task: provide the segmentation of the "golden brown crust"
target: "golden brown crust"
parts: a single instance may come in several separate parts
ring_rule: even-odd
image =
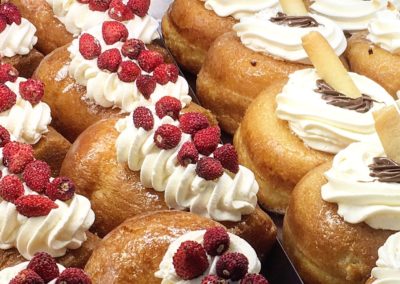
[[[400,82],[398,79],[400,75],[400,55],[393,54],[379,47],[366,39],[367,32],[360,32],[352,35],[352,36],[348,41],[348,47],[346,51],[346,56],[352,71],[366,76],[377,82],[383,87],[394,97],[396,97],[396,93],[400,88]]]
[[[235,135],[234,140],[234,144],[238,152],[240,163],[252,170],[255,174],[260,187],[258,196],[261,206],[283,214],[288,204],[291,192],[295,186],[306,173],[317,166],[332,159],[332,155],[315,150],[306,146],[302,140],[292,133],[286,121],[278,119],[275,113],[276,107],[275,97],[281,90],[284,83],[271,86],[262,92],[253,102],[249,107],[238,130]]]
[[[283,231],[284,245],[289,256],[291,258],[303,279],[307,283],[330,283],[334,284],[355,283],[365,283],[377,259],[379,248],[394,231],[376,230],[363,223],[353,224],[345,222],[337,213],[337,205],[323,201],[321,197],[321,186],[327,182],[323,174],[331,167],[331,163],[325,163],[307,174],[298,184],[294,190],[285,218]]]
[[[37,68],[44,57],[40,52],[35,49],[32,49],[29,54],[25,55],[16,55],[12,57],[1,57],[0,62],[5,63],[11,64],[12,65],[19,71],[19,75],[20,77],[29,78],[31,77],[36,69]]]

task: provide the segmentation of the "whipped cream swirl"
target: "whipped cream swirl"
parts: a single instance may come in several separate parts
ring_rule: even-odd
[[[377,17],[369,23],[368,28],[368,32],[367,39],[384,49],[392,53],[396,53],[396,54],[400,52],[400,14],[396,11],[391,11],[388,10],[377,13]]]
[[[140,171],[140,178],[143,185],[148,188],[153,188],[157,191],[165,191],[165,203],[171,208],[181,210],[188,209],[192,212],[219,221],[241,221],[241,216],[254,212],[257,202],[258,185],[252,172],[243,166],[239,166],[239,172],[235,174],[225,171],[221,177],[215,180],[205,180],[196,174],[196,165],[190,164],[186,167],[181,166],[177,159],[178,151],[185,142],[190,141],[190,135],[182,132],[182,138],[178,146],[169,150],[164,150],[157,147],[154,142],[153,137],[156,130],[161,124],[171,124],[177,126],[178,122],[167,116],[161,119],[154,115],[154,126],[152,130],[146,131],[142,128],[135,128],[131,114],[125,118],[118,121],[115,128],[121,133],[116,141],[117,159],[119,163],[127,163],[129,168],[133,171]]]
[[[393,103],[393,98],[379,85],[366,77],[350,72],[349,74],[362,93],[368,95],[375,101],[370,109],[364,113],[346,109],[329,104],[322,98],[323,94],[316,92],[317,87],[316,82],[320,79],[315,70],[316,69],[304,69],[293,73],[289,75],[289,80],[281,92],[276,98],[277,106],[276,113],[279,119],[288,121],[290,129],[311,148],[322,151],[335,154],[352,143],[367,139],[376,134],[374,121],[372,113],[386,105]]]
[[[301,38],[312,31],[318,31],[326,38],[339,57],[343,53],[347,46],[347,42],[343,32],[340,27],[330,20],[319,15],[307,14],[316,20],[320,24],[318,26],[304,27],[292,27],[288,25],[282,25],[270,19],[276,18],[278,9],[266,9],[256,14],[246,17],[241,18],[239,23],[235,24],[233,28],[236,32],[242,43],[248,48],[257,52],[265,53],[284,60],[295,61],[307,64],[310,64],[307,54],[303,48]]]
[[[375,157],[386,157],[385,152],[376,135],[367,141],[352,144],[348,147],[337,154],[334,158],[332,168],[324,174],[328,181],[322,188],[321,193],[323,200],[338,204],[338,214],[343,217],[345,221],[353,224],[365,222],[370,226],[375,229],[400,230],[400,184],[396,183],[380,182],[370,175],[369,165],[372,164]]]
[[[400,283],[400,232],[392,235],[388,238],[383,246],[379,248],[378,253],[379,258],[376,263],[376,267],[372,269],[372,275],[375,279],[373,284],[387,284]]]
[[[14,266],[6,268],[0,271],[0,283],[6,284],[10,282],[17,274],[28,267],[29,263],[30,262],[24,262]],[[57,264],[60,273],[64,271],[65,269],[65,267],[59,264]],[[53,281],[48,282],[48,284],[55,284],[57,280],[58,279],[51,280]]]
[[[42,135],[48,132],[48,126],[51,121],[51,111],[49,106],[43,102],[33,105],[28,101],[22,98],[19,93],[19,84],[27,79],[19,77],[15,82],[6,82],[5,84],[17,95],[16,104],[6,111],[0,113],[0,125],[6,128],[14,137],[16,141],[31,144],[36,144],[41,139]]]
[[[0,33],[0,55],[6,57],[12,57],[16,55],[24,55],[29,54],[33,47],[37,42],[38,38],[35,36],[36,30],[34,25],[24,18],[22,18],[20,26],[13,22],[11,25],[7,25],[5,29]]]
[[[216,274],[216,263],[220,257],[218,256],[213,257],[209,255],[207,255],[209,263],[209,268],[204,273],[204,274],[194,279],[186,280],[181,279],[176,273],[173,264],[173,257],[182,243],[186,241],[195,241],[203,245],[203,240],[206,230],[199,230],[186,233],[171,243],[160,264],[159,269],[155,274],[156,277],[162,279],[161,284],[200,284],[203,278],[208,275]],[[253,274],[259,273],[261,269],[261,264],[254,249],[243,239],[233,234],[228,233],[230,238],[230,245],[227,252],[236,252],[241,253],[247,257],[249,264],[248,273]],[[228,283],[239,284],[239,281],[231,281]]]

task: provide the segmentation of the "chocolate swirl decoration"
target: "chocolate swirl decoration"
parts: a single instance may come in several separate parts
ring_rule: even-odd
[[[322,94],[322,99],[324,99],[328,104],[342,108],[356,111],[360,113],[365,113],[369,111],[373,106],[374,100],[369,96],[364,94],[360,97],[356,98],[351,98],[339,92],[334,89],[327,83],[321,79],[316,81],[317,87],[314,91]]]
[[[377,180],[381,182],[396,183],[400,183],[400,164],[386,157],[377,157],[373,159],[373,164],[369,165],[370,172],[371,170],[370,176],[373,177],[377,178]]]
[[[279,25],[286,25],[290,27],[297,27],[304,28],[313,27],[317,27],[320,25],[319,24],[313,17],[309,16],[289,16],[284,13],[280,12],[278,12],[276,16],[271,18],[270,17],[270,21]]]

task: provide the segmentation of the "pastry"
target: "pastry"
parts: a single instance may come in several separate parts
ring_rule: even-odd
[[[158,25],[157,21],[146,14],[149,7],[150,1],[138,1],[134,0],[126,1],[119,0],[93,1],[68,0],[7,0],[15,4],[21,11],[22,15],[34,24],[37,28],[38,42],[38,49],[46,55],[58,48],[72,42],[73,38],[78,36],[83,32],[106,21],[114,20],[121,21],[130,26],[134,26],[138,33],[134,36],[149,42],[158,37],[157,29]]]
[[[96,215],[94,231],[103,236],[128,218],[146,212],[170,209],[186,210],[221,222],[233,232],[247,240],[261,255],[270,248],[275,239],[276,229],[271,220],[260,208],[256,207],[258,186],[251,171],[244,167],[238,165],[236,152],[231,144],[219,145],[221,131],[215,126],[210,126],[205,116],[197,112],[182,113],[179,118],[179,101],[170,97],[165,97],[153,107],[137,107],[133,113],[120,120],[114,118],[98,122],[82,133],[74,143],[67,155],[62,167],[61,173],[72,178],[75,182],[79,192],[90,199]],[[164,141],[159,135],[166,135],[172,139]],[[214,152],[219,160],[209,155]]]
[[[93,28],[72,42],[71,46],[65,46],[58,49],[44,59],[35,73],[35,77],[45,82],[46,90],[44,100],[52,109],[54,127],[68,139],[72,142],[85,129],[98,120],[131,112],[137,102],[153,103],[161,97],[167,95],[178,97],[185,106],[191,101],[188,91],[188,85],[185,79],[179,75],[176,65],[165,63],[161,53],[144,48],[143,41],[132,38],[132,36],[140,35],[143,27],[129,22],[126,26],[116,21],[108,21]],[[115,37],[114,30],[120,31],[120,35]]]
[[[87,264],[85,270],[91,278],[94,283],[106,283],[112,280],[116,283],[181,283],[185,282],[192,283],[200,283],[204,278],[233,280],[229,283],[239,283],[240,279],[254,277],[260,272],[261,265],[253,248],[241,238],[225,231],[223,227],[208,219],[187,212],[169,211],[159,211],[129,219],[115,229],[105,238],[94,252]],[[261,276],[257,276],[260,284],[269,283]],[[229,260],[236,263],[229,268],[225,268]],[[219,245],[220,251],[215,250],[215,245]],[[187,255],[189,250],[194,254]],[[217,273],[225,278],[218,277]]]
[[[267,8],[278,7],[279,1],[275,0],[230,1],[218,0],[175,0],[163,18],[162,23],[162,32],[167,46],[171,51],[180,66],[194,74],[199,72],[206,56],[208,50],[215,39],[223,34],[232,30],[232,27],[241,17],[255,13]]]

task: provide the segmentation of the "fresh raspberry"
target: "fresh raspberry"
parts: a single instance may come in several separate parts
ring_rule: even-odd
[[[223,168],[220,162],[217,160],[213,158],[207,157],[202,157],[198,162],[196,167],[196,171],[197,175],[205,179],[206,180],[213,180],[219,178],[223,173]]]
[[[17,69],[12,65],[7,63],[4,63],[0,65],[0,83],[6,83],[7,81],[14,82],[16,81],[19,75],[19,73]]]
[[[198,151],[193,143],[188,141],[184,143],[178,153],[177,157],[178,161],[181,165],[185,167],[190,164],[194,164],[198,161],[199,155]]]
[[[258,274],[248,274],[241,280],[240,284],[269,284],[269,282],[262,275]]]
[[[190,134],[193,135],[197,132],[208,127],[210,125],[208,120],[206,116],[200,113],[193,112],[189,112],[181,115],[179,121],[180,123],[180,127],[184,133]]]
[[[204,247],[207,253],[212,256],[222,255],[224,253],[228,250],[230,243],[230,239],[229,235],[226,230],[222,227],[215,227],[207,229],[204,235],[203,240]]]
[[[40,277],[37,273],[30,269],[25,269],[21,271],[8,283],[11,284],[45,284],[44,280]]]
[[[147,99],[149,99],[151,95],[154,91],[156,87],[156,81],[153,76],[149,75],[139,75],[136,81],[136,85],[140,93]]]
[[[97,58],[101,53],[101,46],[98,40],[93,36],[87,33],[83,33],[79,39],[79,50],[81,54],[85,59],[90,60]]]
[[[133,113],[133,121],[136,128],[140,128],[141,126],[144,130],[148,131],[154,128],[154,120],[152,112],[147,108],[142,106],[136,108]]]
[[[6,111],[14,106],[16,102],[16,94],[4,84],[1,84],[0,82],[0,112]]]
[[[56,284],[90,284],[92,283],[89,277],[82,269],[74,268],[66,268],[60,275],[56,282]]]
[[[212,127],[209,127],[201,130],[197,132],[194,136],[193,142],[200,153],[207,156],[211,154],[217,147],[220,141],[220,128],[216,126]]]
[[[0,125],[0,147],[4,147],[9,141],[10,143],[11,138],[9,133],[7,129]]]
[[[216,267],[217,275],[225,279],[230,279],[233,281],[237,281],[244,277],[247,273],[249,264],[246,256],[241,253],[235,252],[228,252],[220,257],[216,263]]]
[[[74,196],[75,192],[75,185],[72,180],[66,177],[57,177],[47,184],[46,190],[46,194],[50,199],[54,201],[56,200],[67,201],[71,199]]]
[[[39,193],[43,192],[45,190],[48,183],[51,175],[51,171],[50,167],[46,162],[38,160],[35,160],[28,164],[25,168],[23,174],[23,178],[26,184],[30,189]]]
[[[221,278],[216,275],[209,275],[205,277],[202,280],[201,284],[228,284],[228,282],[224,279]]]
[[[0,14],[0,33],[4,31],[6,29],[7,25],[7,18],[5,16]]]
[[[15,23],[18,25],[22,24],[21,23],[21,15],[19,9],[13,4],[9,3],[5,3],[0,5],[0,14],[5,16],[6,18],[7,24],[12,25],[10,24]]]
[[[168,82],[172,82],[174,83],[178,80],[179,70],[177,66],[173,64],[161,64],[155,68],[154,71],[153,75],[158,83],[162,85],[164,85],[168,83]]]
[[[127,57],[131,59],[137,59],[142,50],[146,49],[144,44],[141,40],[137,39],[128,39],[123,45],[121,49],[122,54]]]
[[[134,62],[130,61],[125,61],[120,64],[117,72],[118,76],[119,79],[124,82],[134,82],[141,73],[139,66],[137,66]]]
[[[194,241],[186,241],[182,243],[173,257],[173,264],[176,272],[178,276],[184,280],[190,280],[195,278],[203,274],[207,269],[209,265],[206,253],[203,247],[198,243]]]
[[[108,11],[108,15],[113,19],[119,21],[127,21],[133,19],[134,17],[133,11],[126,5],[121,1],[123,0],[112,0]]]
[[[179,143],[181,139],[181,134],[182,136],[181,130],[177,127],[173,125],[169,124],[162,124],[155,132],[154,137],[154,141],[155,143],[159,148],[167,150],[176,147]]]
[[[47,197],[39,195],[24,195],[15,200],[15,205],[18,212],[23,215],[27,217],[36,217],[45,216],[49,214],[52,209],[58,208],[58,205]]]
[[[103,70],[107,70],[111,72],[117,72],[119,66],[122,61],[122,58],[120,53],[118,49],[117,48],[114,48],[107,50],[100,54],[98,58],[97,64],[100,69]]]
[[[106,44],[111,45],[119,41],[123,41],[122,42],[126,41],[127,37],[128,37],[129,33],[127,29],[124,24],[121,23],[116,21],[105,21],[102,26],[102,33],[104,40]]]
[[[51,281],[59,276],[59,269],[55,260],[52,256],[45,252],[40,252],[35,254],[33,258],[30,261],[27,267],[27,268],[32,270],[34,271],[47,283]]]
[[[147,50],[142,50],[138,57],[138,61],[139,65],[143,70],[147,72],[151,72],[158,66],[164,62],[163,56],[158,52],[157,51]]]
[[[214,158],[215,158],[220,161],[223,167],[233,173],[237,173],[239,171],[239,167],[238,156],[236,150],[234,146],[230,144],[226,144],[222,146],[217,148],[213,153]]]
[[[180,100],[170,96],[167,96],[163,97],[159,100],[158,101],[155,106],[156,113],[159,118],[162,118],[166,116],[169,116],[175,120],[179,118],[179,114],[182,108],[182,104],[181,104]]]
[[[18,142],[9,142],[4,146],[3,151],[3,163],[9,170],[12,173],[18,174],[23,172],[25,168],[30,162],[34,160],[33,149],[31,145]]]
[[[23,184],[19,178],[15,175],[8,175],[6,176],[0,180],[0,197],[1,197],[5,200],[12,203],[18,198],[23,195],[24,195],[24,189]]]
[[[44,84],[40,80],[30,79],[25,80],[27,81],[21,82],[20,82],[19,86],[19,90],[20,94],[23,99],[28,101],[33,105],[35,105],[40,102],[42,98],[44,95]]]
[[[150,0],[129,0],[128,3],[128,5],[134,13],[140,17],[144,17],[147,13],[149,9],[150,5]]]
[[[103,12],[109,9],[110,4],[111,0],[89,0],[89,9],[93,11],[101,11]]]

